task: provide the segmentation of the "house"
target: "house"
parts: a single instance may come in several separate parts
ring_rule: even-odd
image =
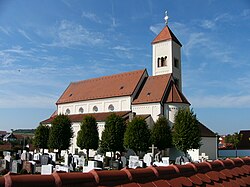
[[[57,107],[57,111],[48,119],[41,122],[43,124],[50,124],[57,114],[66,114],[71,118],[74,135],[70,149],[71,153],[79,152],[79,148],[76,144],[77,133],[80,129],[80,123],[85,115],[90,114],[96,118],[98,123],[99,136],[100,138],[105,125],[105,118],[113,112],[126,119],[136,116],[141,115],[147,116],[147,120],[149,127],[162,115],[168,119],[170,125],[172,126],[174,122],[174,118],[179,108],[187,108],[191,105],[182,92],[182,74],[181,49],[182,45],[167,24],[152,42],[152,76],[149,75],[146,69],[139,70],[95,78],[71,83],[62,94],[56,103]],[[217,139],[214,133],[210,130],[202,126],[204,131],[202,150],[210,150],[211,154],[210,159],[217,159]]]
[[[15,135],[12,133],[8,133],[3,137],[3,141],[15,141],[17,139]]]

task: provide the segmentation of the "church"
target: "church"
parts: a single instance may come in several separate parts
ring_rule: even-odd
[[[139,70],[95,78],[71,83],[56,102],[57,110],[51,117],[41,122],[43,124],[50,124],[57,114],[66,114],[71,119],[74,135],[69,152],[74,154],[80,151],[80,148],[76,146],[77,133],[80,129],[81,122],[84,116],[91,115],[96,118],[98,125],[98,130],[100,139],[105,126],[105,121],[112,111],[126,120],[131,120],[134,116],[139,116],[146,120],[150,128],[159,116],[165,116],[168,120],[171,127],[174,122],[174,118],[179,108],[185,108],[190,106],[189,102],[182,92],[182,72],[181,49],[182,45],[167,24],[168,16],[165,17],[166,25],[162,30],[155,38],[152,42],[152,76],[149,75],[146,69]],[[217,159],[217,137],[212,131],[200,123],[200,127],[202,139],[202,145],[199,150],[199,154],[204,153],[209,156],[209,159]],[[170,159],[176,155],[173,150],[172,157],[170,152]]]

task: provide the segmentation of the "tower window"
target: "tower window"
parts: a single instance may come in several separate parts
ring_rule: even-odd
[[[179,68],[179,60],[176,58],[174,58],[174,67]]]
[[[84,110],[81,106],[79,109],[79,112],[80,114],[84,112]]]
[[[159,58],[157,60],[157,67],[160,67],[167,66],[167,56]]]

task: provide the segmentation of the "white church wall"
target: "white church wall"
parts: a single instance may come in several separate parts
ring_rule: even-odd
[[[169,122],[171,127],[173,126],[176,113],[178,112],[179,108],[188,108],[189,106],[188,104],[180,103],[174,103],[172,104],[165,104],[164,107],[166,116],[168,116]]]
[[[74,122],[73,124],[72,122],[73,134],[73,138],[71,140],[71,146],[69,148],[69,153],[75,154],[75,150],[78,149],[78,153],[80,151],[83,151],[86,155],[86,150],[81,150],[77,145],[77,136],[78,132],[80,129],[81,123],[77,122],[79,123]],[[97,122],[98,131],[99,137],[100,140],[101,138],[101,136],[103,131],[105,127],[105,122]],[[89,156],[92,157],[95,155],[96,151],[94,150],[90,150],[89,152]]]
[[[209,155],[209,160],[213,160],[217,159],[217,137],[202,137],[202,142],[201,140],[202,145],[199,150],[201,156],[201,153],[205,153],[208,157]]]
[[[181,66],[182,62],[181,64],[181,48],[177,43],[173,42],[172,43],[173,48],[172,52],[173,56],[172,55],[173,72],[174,78],[177,78],[178,80],[178,84],[179,84],[178,88],[179,88],[181,92],[182,90],[182,84],[181,69],[182,69]],[[174,62],[175,57],[178,61],[178,65],[179,66],[175,67]]]
[[[114,111],[130,111],[131,105],[131,98],[130,96],[127,96],[123,97],[117,97],[101,99],[92,100],[86,101],[82,101],[70,103],[60,104],[58,106],[58,114],[66,114],[67,109],[71,110],[70,111],[70,115],[73,114],[80,114],[80,113],[79,109],[82,108],[83,109],[83,113],[94,113],[93,107],[96,106],[98,109],[99,110],[95,112],[109,112],[109,105],[111,105],[111,103],[114,107]]]
[[[158,119],[159,115],[160,113],[161,115],[161,107],[160,103],[149,103],[147,104],[142,104],[132,105],[132,112],[134,112],[138,115],[151,114],[152,119],[155,121]]]
[[[153,67],[152,72],[153,76],[158,75],[170,73],[172,73],[172,44],[171,40],[166,40],[168,41],[161,42],[154,44],[153,43],[152,49],[153,56],[152,69]],[[167,65],[162,67],[158,67],[158,58],[164,57],[167,56]]]

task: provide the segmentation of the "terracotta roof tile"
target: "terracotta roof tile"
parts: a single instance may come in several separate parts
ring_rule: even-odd
[[[190,104],[183,94],[181,92],[174,83],[172,80],[169,86],[167,95],[166,99],[166,103],[185,103],[190,105]]]
[[[9,173],[0,178],[0,186],[16,187],[23,186],[34,186],[34,182],[39,186],[95,186],[110,187],[108,186],[125,187],[179,187],[188,186],[192,187],[201,186],[208,186],[212,187],[216,186],[225,187],[239,187],[250,186],[250,167],[249,158],[238,158],[236,159],[220,160],[209,163],[205,162],[201,163],[193,163],[185,165],[172,165],[165,167],[155,167],[151,166],[146,168],[131,169],[127,169],[107,171],[101,171],[93,170],[88,173],[77,173],[73,172],[69,173],[61,173],[55,172],[51,175],[44,176],[38,175],[14,175]],[[238,173],[236,175],[232,173]]]
[[[137,96],[132,103],[133,104],[149,103],[156,102],[161,102],[163,98],[165,91],[171,78],[171,74],[167,74],[163,75],[153,76],[147,77],[147,78],[145,83],[141,90]]]
[[[140,80],[142,79],[143,75],[147,75],[147,72],[145,68],[144,70],[140,70],[123,73],[107,76],[76,82],[71,83],[68,87],[64,92],[57,102],[57,104],[61,104],[64,103],[81,101],[97,99],[114,97],[121,96],[129,96],[133,94]]]
[[[152,44],[153,44],[163,41],[169,40],[171,39],[181,46],[182,46],[182,45],[175,35],[173,33],[169,27],[167,26],[165,26],[162,30],[156,37],[153,41]]]
[[[124,111],[120,112],[113,112],[97,113],[80,114],[68,115],[68,116],[72,123],[73,122],[81,122],[85,116],[90,115],[94,117],[95,117],[96,121],[105,121],[107,117],[113,113],[115,113],[115,114],[125,118],[129,116],[126,116],[131,112],[129,111]],[[50,124],[54,119],[57,115],[55,115],[41,122],[43,124]]]

